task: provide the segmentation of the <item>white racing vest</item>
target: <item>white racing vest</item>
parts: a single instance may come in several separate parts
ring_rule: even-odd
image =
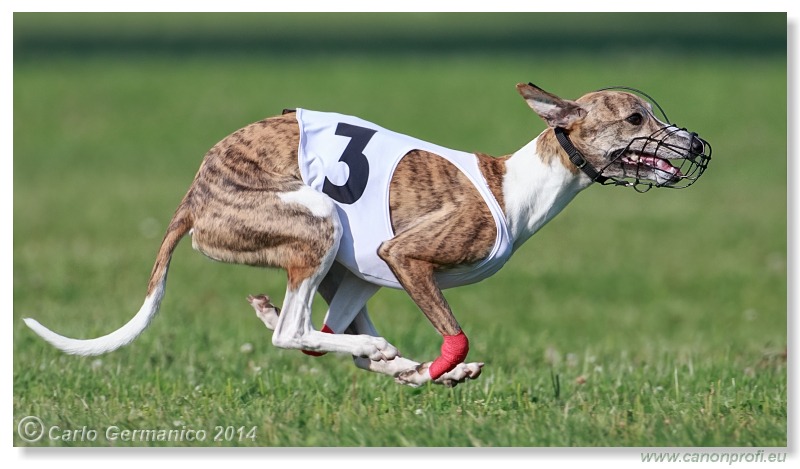
[[[448,149],[385,129],[356,117],[297,109],[296,116],[300,131],[298,158],[301,175],[304,183],[334,200],[342,226],[343,232],[336,260],[360,278],[374,284],[399,289],[403,289],[387,264],[377,254],[380,244],[394,237],[389,208],[389,187],[392,176],[400,160],[412,150],[423,150],[443,157],[464,173],[481,195],[493,216],[497,230],[494,246],[488,256],[480,262],[436,272],[435,277],[440,288],[449,288],[478,282],[496,273],[512,254],[512,245],[505,217],[479,169],[477,157],[473,154]]]

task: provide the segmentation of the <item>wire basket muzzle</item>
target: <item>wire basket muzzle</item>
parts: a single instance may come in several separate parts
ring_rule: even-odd
[[[645,192],[653,187],[665,187],[677,189],[689,187],[697,181],[707,168],[711,158],[712,149],[710,144],[696,133],[670,125],[660,129],[649,136],[635,138],[624,148],[616,150],[609,157],[609,162],[600,172],[609,178],[603,183],[631,187],[640,192]],[[608,174],[608,169],[613,165],[619,165],[622,169],[622,175]]]

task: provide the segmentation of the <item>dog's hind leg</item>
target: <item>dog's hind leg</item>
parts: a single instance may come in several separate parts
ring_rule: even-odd
[[[334,334],[353,331],[349,327],[358,313],[365,308],[366,301],[381,287],[362,280],[351,273],[340,264],[334,263],[317,289],[329,306],[321,331]],[[257,315],[269,329],[274,330],[282,310],[273,304],[269,296],[262,294],[248,296],[248,301],[255,310]],[[309,355],[318,356],[324,354],[324,352],[303,351]],[[368,335],[377,337],[377,333]]]
[[[272,339],[273,344],[279,347],[299,349],[318,352],[345,352],[355,356],[366,357],[372,360],[392,360],[398,355],[397,349],[391,345],[383,338],[364,335],[352,335],[328,334],[314,330],[311,324],[311,301],[321,278],[324,274],[323,265],[317,272],[297,282],[293,282],[291,275],[284,302],[284,307],[279,317]]]
[[[393,359],[398,351],[381,338],[366,336],[347,336],[328,334],[314,330],[311,320],[311,305],[315,292],[332,265],[339,246],[342,229],[334,203],[326,196],[297,182],[273,183],[270,190],[239,190],[235,192],[219,192],[216,198],[207,198],[198,210],[192,236],[193,247],[215,260],[264,267],[281,267],[288,275],[287,290],[280,313],[263,298],[255,297],[253,306],[264,309],[259,316],[266,326],[275,329],[271,340],[277,347],[322,352],[340,352],[377,359]],[[196,192],[201,195],[211,192],[198,185]]]
[[[247,301],[255,311],[257,316],[265,325],[270,330],[275,330],[280,315],[281,309],[273,303],[271,298],[265,293],[254,295],[248,295]],[[322,296],[329,305],[341,282],[340,274],[336,266],[344,270],[344,267],[338,264],[334,264],[327,274],[318,288],[318,291]],[[326,331],[331,329],[324,323],[322,330]]]
[[[311,304],[315,293],[334,263],[342,232],[341,224],[333,202],[326,196],[304,186],[293,193],[280,194],[280,198],[289,206],[298,208],[332,229],[317,234],[318,246],[324,238],[324,251],[317,255],[306,255],[302,250],[285,256],[288,261],[284,267],[288,275],[288,282],[282,310],[275,325],[272,341],[275,346],[317,352],[342,352],[358,356],[364,356],[376,360],[392,360],[397,354],[397,350],[382,338],[363,335],[358,336],[335,334],[328,334],[314,330],[311,320]],[[345,289],[354,295],[353,299],[342,297],[341,301],[344,309],[354,309],[353,316],[362,307],[377,288],[361,288],[357,286]],[[339,290],[344,290],[343,285],[339,285]],[[332,233],[324,237],[319,234]],[[337,305],[336,297],[332,304]]]

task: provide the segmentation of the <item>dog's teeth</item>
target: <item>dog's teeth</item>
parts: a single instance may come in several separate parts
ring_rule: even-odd
[[[630,160],[634,162],[638,162],[640,157],[636,154],[632,154],[630,157]]]

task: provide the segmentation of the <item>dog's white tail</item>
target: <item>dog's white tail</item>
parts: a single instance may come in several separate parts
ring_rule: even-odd
[[[86,356],[91,355],[98,355],[112,351],[129,343],[139,336],[157,313],[164,293],[166,275],[164,275],[158,286],[151,294],[147,296],[139,312],[125,325],[113,332],[99,338],[82,340],[70,338],[57,334],[31,318],[24,318],[26,325],[48,342],[57,348],[67,353]]]
[[[117,330],[99,338],[91,339],[74,339],[57,334],[31,318],[24,318],[26,325],[48,342],[57,348],[67,353],[86,356],[103,354],[117,349],[130,343],[143,332],[157,313],[164,295],[169,265],[172,253],[180,240],[191,228],[191,219],[182,202],[173,218],[163,240],[151,274],[146,297],[144,303],[136,315],[128,322]]]

